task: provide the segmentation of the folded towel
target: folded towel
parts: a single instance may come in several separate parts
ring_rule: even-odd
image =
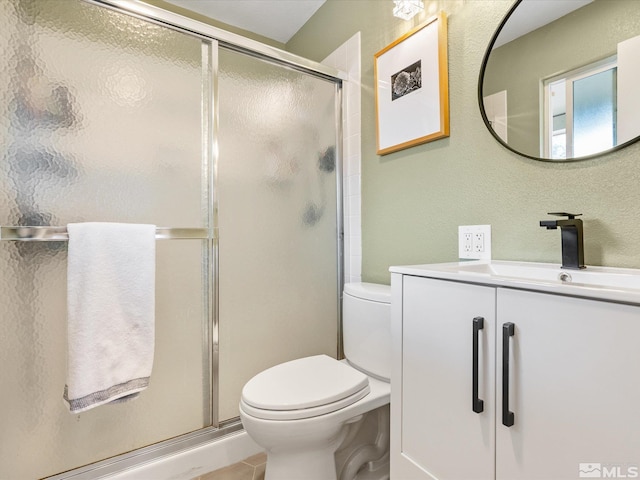
[[[135,397],[148,386],[153,362],[154,346],[155,284],[155,226],[111,223],[80,223],[68,225],[68,369],[64,397],[71,413],[78,413],[106,403],[124,401]]]

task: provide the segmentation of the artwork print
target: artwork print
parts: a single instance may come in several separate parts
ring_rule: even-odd
[[[374,55],[375,99],[376,103],[377,155],[384,155],[449,136],[448,72],[447,47],[447,20],[446,13],[442,12],[414,28]]]
[[[391,100],[394,101],[422,87],[421,60],[418,61],[391,76]]]

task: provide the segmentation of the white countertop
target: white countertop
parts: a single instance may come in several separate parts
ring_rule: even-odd
[[[590,266],[581,270],[563,269],[557,264],[504,261],[472,261],[402,266],[392,266],[389,270],[393,273],[502,287],[544,292],[549,293],[640,305],[640,269],[633,269]]]

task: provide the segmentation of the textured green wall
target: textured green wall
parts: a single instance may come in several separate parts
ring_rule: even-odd
[[[631,267],[640,267],[640,143],[600,159],[572,163],[556,164],[529,160],[504,149],[490,135],[481,119],[477,102],[477,79],[485,49],[494,31],[512,4],[510,0],[424,1],[428,8],[435,7],[449,12],[449,37],[450,137],[382,157],[375,153],[375,116],[373,91],[373,54],[427,17],[427,13],[415,21],[405,22],[392,17],[392,2],[388,0],[329,0],[286,46],[294,53],[320,60],[360,30],[362,37],[362,192],[363,281],[389,283],[388,267],[392,265],[453,261],[457,259],[457,225],[492,224],[493,259],[560,262],[560,232],[541,229],[537,222],[547,217],[546,212],[561,210],[584,214],[586,264]]]

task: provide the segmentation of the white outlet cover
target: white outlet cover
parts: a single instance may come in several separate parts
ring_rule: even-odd
[[[471,226],[458,226],[459,252],[459,259],[487,260],[491,259],[491,225],[473,225]],[[476,251],[478,245],[473,242],[476,234],[482,234],[483,238],[481,251]],[[470,249],[469,247],[466,235],[471,234],[472,241]]]

